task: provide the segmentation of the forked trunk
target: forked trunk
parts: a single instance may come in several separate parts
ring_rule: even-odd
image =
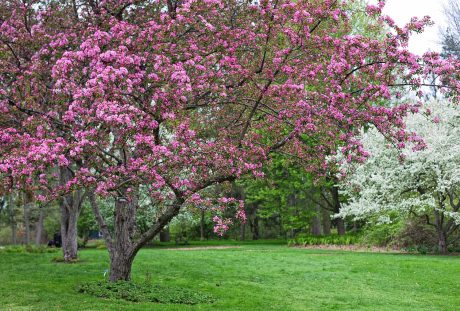
[[[78,237],[77,230],[77,225],[78,219],[81,209],[83,198],[84,197],[81,190],[77,190],[63,196],[60,201],[61,211],[61,229],[62,249],[65,262],[72,262],[78,258],[78,245],[77,241]],[[72,178],[72,173],[70,169],[66,168],[60,168],[60,181],[61,185],[66,185]]]
[[[115,202],[115,226],[114,239],[109,247],[110,257],[110,268],[109,279],[111,282],[122,281],[128,281],[131,277],[131,269],[134,258],[137,252],[133,247],[134,243],[135,223],[135,211],[137,202],[133,200],[129,201],[123,197],[118,197]]]
[[[135,239],[136,234],[136,224],[135,220],[137,204],[137,198],[134,194],[130,199],[122,196],[115,199],[115,215],[114,232],[110,231],[102,215],[94,193],[90,192],[88,193],[91,205],[97,221],[102,232],[110,254],[110,260],[109,281],[113,282],[122,281],[127,281],[131,279],[131,270],[134,259],[139,249],[165,228],[173,217],[177,216],[184,201],[182,198],[177,199],[175,204],[170,205],[168,209],[159,217],[154,225],[137,239]],[[120,194],[126,193],[126,189],[119,189]],[[132,194],[137,193],[134,190]]]

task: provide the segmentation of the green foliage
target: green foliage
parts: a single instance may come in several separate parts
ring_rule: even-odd
[[[184,288],[159,285],[154,285],[120,281],[120,282],[111,283],[104,281],[98,281],[96,282],[89,282],[78,285],[77,290],[79,292],[102,298],[113,299],[121,299],[133,302],[149,302],[162,303],[185,304],[193,305],[203,303],[212,303],[216,300],[211,295],[197,292]]]
[[[100,230],[96,222],[94,215],[91,209],[89,205],[88,207],[88,202],[85,202],[78,218],[78,220],[77,227],[79,236],[83,238],[83,240],[87,239],[89,235],[92,230],[96,231]],[[81,245],[84,246],[86,245]]]
[[[302,246],[325,245],[350,245],[359,244],[361,240],[361,236],[348,234],[343,236],[337,235],[321,236],[299,235],[295,238],[289,241],[288,244],[290,246]]]
[[[90,240],[86,243],[85,248],[105,249],[107,249],[107,247],[104,240],[102,239],[98,239],[96,240]]]
[[[279,155],[274,155],[271,162],[264,170],[265,177],[261,179],[246,178],[239,183],[244,188],[245,194],[245,201],[247,205],[257,205],[257,215],[263,219],[267,219],[274,216],[278,217],[284,230],[307,228],[314,211],[311,207],[312,203],[309,198],[316,195],[312,177],[300,166],[292,162],[285,156]]]
[[[56,248],[52,248],[42,245],[12,245],[14,246],[10,246],[0,247],[0,253],[35,253],[37,254],[42,253],[55,253],[59,251],[60,250]]]
[[[10,227],[5,227],[7,228],[1,228],[0,231],[0,245],[4,245],[12,243],[11,242],[11,240],[12,232]]]
[[[423,254],[437,251],[437,241],[435,229],[431,226],[427,225],[423,219],[414,217],[406,220],[394,240],[393,243],[409,251],[414,252],[418,252]]]
[[[364,228],[363,233],[363,239],[362,241],[364,245],[380,246],[380,247],[392,245],[398,236],[404,225],[400,220],[399,222],[395,222],[388,224],[369,224]]]
[[[44,220],[44,230],[49,239],[53,239],[55,233],[61,232],[60,231],[60,222],[61,212],[59,206],[54,206],[52,205],[47,208],[46,209],[46,216]]]

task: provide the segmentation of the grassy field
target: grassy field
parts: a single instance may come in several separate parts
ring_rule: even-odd
[[[134,263],[133,278],[135,282],[143,282],[147,279],[154,283],[184,287],[212,294],[217,300],[214,304],[184,305],[127,302],[122,300],[106,300],[75,292],[78,283],[104,279],[104,272],[108,267],[107,250],[81,250],[82,263],[67,265],[50,261],[57,254],[22,254],[0,253],[0,310],[302,310],[441,310],[445,311],[460,310],[460,257],[450,257],[316,250],[289,248],[283,245],[258,244],[247,244],[237,248],[186,250],[172,250],[165,247],[145,249],[140,252]]]

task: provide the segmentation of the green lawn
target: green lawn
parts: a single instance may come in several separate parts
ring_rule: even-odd
[[[460,257],[445,257],[395,254],[359,253],[335,251],[294,249],[281,245],[268,245],[247,244],[234,249],[182,250],[170,250],[163,247],[141,250],[134,263],[133,278],[138,283],[150,278],[155,282],[167,285],[179,286],[210,293],[218,299],[215,303],[190,306],[186,305],[142,303],[98,299],[75,291],[76,284],[83,282],[103,279],[103,275],[108,266],[107,250],[85,250],[81,252],[82,263],[67,265],[50,261],[57,254],[22,254],[0,253],[0,310],[284,310],[446,310],[460,310]]]

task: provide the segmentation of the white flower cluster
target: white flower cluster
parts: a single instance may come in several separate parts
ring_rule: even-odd
[[[386,140],[382,134],[374,127],[361,132],[360,138],[363,143],[363,147],[371,154],[369,158],[364,164],[354,163],[343,163],[340,168],[346,173],[339,185],[343,193],[349,197],[349,201],[340,212],[340,216],[352,216],[356,218],[363,218],[373,215],[380,215],[393,211],[404,213],[410,212],[428,214],[436,209],[460,224],[460,214],[452,208],[451,199],[457,204],[459,199],[460,191],[460,108],[446,100],[427,102],[418,113],[411,114],[405,119],[407,128],[423,138],[427,148],[418,151],[414,150],[415,143],[409,143],[400,150]]]

